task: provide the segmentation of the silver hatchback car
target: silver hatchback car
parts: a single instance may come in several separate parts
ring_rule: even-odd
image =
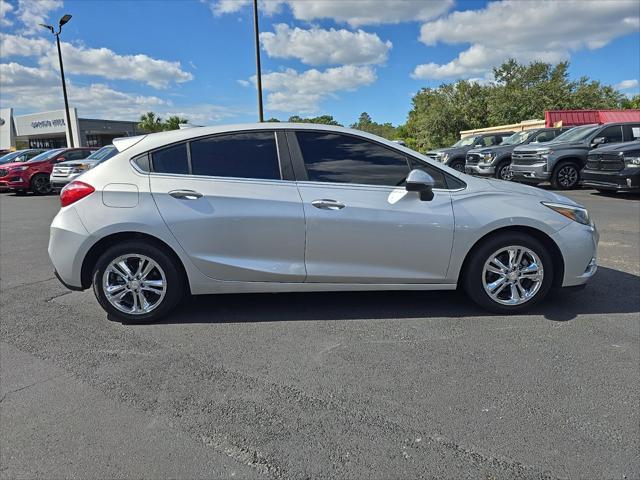
[[[307,124],[265,123],[219,127],[203,127],[114,140],[118,153],[67,185],[60,194],[62,207],[51,225],[49,253],[59,279],[71,289],[93,288],[100,305],[111,315],[128,322],[151,322],[170,312],[185,294],[265,292],[385,290],[449,290],[461,287],[483,308],[498,312],[519,312],[543,300],[552,288],[583,285],[595,273],[598,234],[586,210],[569,199],[548,191],[504,181],[474,178],[437,163],[406,147],[366,133],[343,128]]]

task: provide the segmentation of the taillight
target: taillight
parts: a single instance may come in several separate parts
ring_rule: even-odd
[[[60,196],[61,206],[65,207],[72,204],[81,199],[89,195],[95,191],[95,188],[90,185],[80,181],[73,181],[65,186],[61,191]]]

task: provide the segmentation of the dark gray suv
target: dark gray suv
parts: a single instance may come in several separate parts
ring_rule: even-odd
[[[589,152],[600,145],[620,143],[624,141],[632,141],[640,138],[640,122],[624,122],[620,123],[610,123],[602,125],[593,124],[576,127],[557,137],[554,141],[540,146],[526,145],[516,147],[513,152],[511,168],[513,175],[513,180],[536,184],[546,181],[550,181],[553,187],[562,190],[576,188],[580,182],[580,171],[584,168]]]
[[[510,168],[512,151],[519,145],[544,143],[552,141],[559,135],[572,127],[564,127],[562,128],[544,128],[528,130],[515,133],[503,141],[500,145],[469,150],[466,156],[465,172],[470,174],[482,176],[494,176],[499,179],[508,180],[512,177]]]
[[[464,173],[465,167],[466,155],[468,151],[475,148],[488,147],[500,145],[503,141],[514,133],[513,131],[506,131],[502,132],[493,132],[469,136],[460,140],[450,147],[446,148],[437,149],[427,152],[426,156]]]

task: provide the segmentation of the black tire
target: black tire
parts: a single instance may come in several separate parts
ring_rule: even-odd
[[[30,184],[30,191],[36,195],[46,195],[51,193],[52,189],[50,182],[47,174],[37,174],[32,177]]]
[[[465,161],[463,160],[454,160],[448,165],[452,168],[460,172],[464,173],[465,171]]]
[[[477,304],[486,310],[497,313],[506,314],[519,313],[532,307],[544,299],[552,288],[554,269],[551,255],[545,246],[539,241],[533,237],[519,232],[504,232],[489,237],[478,245],[470,255],[462,274],[461,283],[468,296]],[[538,256],[542,264],[543,274],[541,285],[535,294],[523,303],[515,305],[506,305],[492,299],[485,289],[483,275],[485,263],[496,251],[509,246],[520,246],[531,250]]]
[[[551,179],[552,188],[559,190],[568,190],[578,188],[580,181],[580,167],[575,163],[571,161],[565,161],[557,165],[553,172]]]
[[[99,303],[109,316],[114,317],[126,323],[134,324],[155,322],[172,311],[182,299],[185,293],[186,280],[177,259],[172,255],[156,245],[141,241],[132,240],[123,242],[110,248],[104,252],[98,260],[93,272],[93,287],[94,293]],[[158,264],[164,273],[166,281],[166,288],[164,296],[155,308],[147,313],[133,314],[124,312],[118,309],[108,300],[103,288],[102,282],[105,271],[112,261],[123,255],[142,255],[151,259]]]
[[[495,177],[498,179],[509,181],[511,180],[513,176],[510,169],[511,163],[510,161],[504,161],[499,163],[495,171]]]

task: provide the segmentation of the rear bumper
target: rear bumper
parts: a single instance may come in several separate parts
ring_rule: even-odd
[[[478,164],[476,165],[465,165],[465,173],[481,176],[493,176],[495,173],[495,166],[489,165],[484,165]]]
[[[619,191],[640,191],[640,169],[633,169],[636,171],[629,171],[632,169],[626,169],[615,172],[597,171],[593,170],[583,169],[581,173],[582,180],[581,183],[583,186],[606,190]]]
[[[551,175],[547,170],[547,162],[542,162],[530,165],[525,165],[511,164],[511,169],[514,179],[544,181],[549,179]]]
[[[48,252],[56,273],[56,277],[66,286],[71,289],[82,289],[82,264],[91,244],[91,237],[82,223],[74,207],[70,206],[60,210],[51,224]]]

